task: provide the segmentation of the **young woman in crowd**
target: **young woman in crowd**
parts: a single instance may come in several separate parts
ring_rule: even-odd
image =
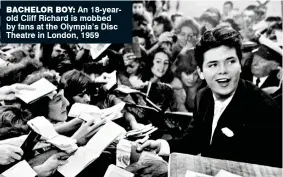
[[[164,50],[160,48],[160,49],[157,50],[153,57],[152,61],[149,61],[145,67],[145,68],[142,74],[142,78],[141,78],[143,82],[149,81],[152,83],[156,83],[161,82],[170,83],[170,80],[172,80],[172,74],[169,68],[170,68],[171,64],[170,65],[171,54],[165,50]]]
[[[172,28],[172,23],[170,19],[167,15],[163,14],[165,15],[160,15],[154,18],[153,21],[153,33],[156,39],[157,38],[161,35],[161,34],[165,32],[169,32],[171,31],[173,27]]]
[[[176,42],[173,46],[172,56],[174,61],[176,58],[184,47],[191,48],[193,48],[198,40],[200,36],[200,26],[194,19],[190,18],[183,18],[181,21],[174,30],[175,33],[177,37],[177,41]]]
[[[74,69],[74,70],[67,71],[67,72],[63,74],[60,80],[60,84],[62,84],[64,89],[64,95],[70,103],[70,105],[74,104],[75,102],[80,103],[89,104],[91,100],[90,101],[90,96],[89,89],[92,83],[91,79],[86,73]]]
[[[192,112],[194,107],[194,100],[198,90],[200,89],[202,85],[202,81],[199,76],[197,70],[197,64],[194,57],[194,53],[193,49],[188,49],[183,52],[178,56],[175,65],[176,63],[175,77],[171,84],[174,94],[174,104],[172,109],[173,111],[186,112]]]

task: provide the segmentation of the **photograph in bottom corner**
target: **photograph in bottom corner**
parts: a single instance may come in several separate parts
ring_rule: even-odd
[[[129,2],[132,22],[132,43],[117,43],[116,40],[96,43],[91,43],[78,39],[76,43],[65,42],[67,39],[58,39],[58,43],[39,42],[31,43],[22,42],[0,43],[0,173],[6,177],[16,177],[20,174],[32,176],[72,176],[123,177],[127,176],[182,177],[206,177],[227,174],[243,176],[256,176],[258,172],[263,176],[282,177],[282,82],[283,78],[282,59],[283,48],[282,11],[283,2],[276,0],[251,0],[245,1],[227,0],[143,0]],[[70,7],[76,3],[59,1]],[[111,9],[115,8],[111,1],[105,3]],[[126,21],[122,15],[119,22]],[[94,0],[93,7],[98,6]],[[94,25],[99,22],[91,21]]]

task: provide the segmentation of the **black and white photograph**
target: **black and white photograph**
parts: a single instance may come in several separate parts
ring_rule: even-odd
[[[130,2],[131,22],[121,14],[118,25],[107,24],[107,33],[89,32],[99,22],[77,22],[78,24],[85,23],[85,29],[80,26],[81,39],[76,34],[55,36],[59,43],[41,42],[29,43],[21,41],[33,36],[24,33],[24,26],[17,27],[23,33],[3,32],[16,18],[11,9],[12,18],[0,24],[3,39],[4,33],[13,38],[12,42],[0,42],[0,177],[168,177],[282,177],[282,97],[283,75],[282,62],[283,32],[282,27],[283,1],[277,0],[148,0],[134,1]],[[98,38],[122,28],[122,23],[132,26],[131,43],[103,42],[84,42],[83,38]],[[103,13],[118,13],[119,9],[105,1],[109,6]],[[33,24],[28,20],[19,20],[21,24]],[[64,42],[73,37],[77,37],[73,43]],[[30,1],[29,5],[37,5],[37,1]],[[80,25],[70,27],[69,32]],[[72,8],[61,9],[64,10],[72,12]],[[67,7],[72,2],[64,1]],[[54,16],[54,25],[59,23]],[[38,18],[35,13],[30,18]],[[43,10],[52,10],[51,6]],[[0,10],[4,11],[2,3]],[[93,8],[93,14],[98,9]],[[105,20],[111,19],[111,14]]]

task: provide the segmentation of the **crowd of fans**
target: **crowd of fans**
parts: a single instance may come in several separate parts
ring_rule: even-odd
[[[201,37],[209,37],[206,31],[218,28],[231,28],[241,34],[242,43],[241,50],[241,78],[249,81],[262,90],[282,108],[282,18],[275,16],[266,17],[266,4],[251,5],[240,11],[233,8],[233,2],[228,1],[223,4],[223,14],[216,8],[209,8],[199,17],[187,17],[178,12],[173,14],[169,13],[170,1],[155,1],[133,1],[133,44],[112,44],[95,59],[92,54],[92,46],[87,44],[1,44],[0,49],[0,133],[0,169],[5,170],[7,166],[21,159],[24,152],[20,147],[30,130],[27,122],[36,116],[43,116],[51,122],[58,133],[71,137],[76,140],[78,146],[83,146],[97,131],[98,126],[94,127],[78,118],[68,118],[68,112],[74,103],[83,103],[97,106],[101,109],[108,108],[122,102],[147,106],[151,106],[143,96],[137,93],[125,94],[105,87],[112,72],[116,71],[117,83],[140,91],[147,94],[147,98],[152,101],[154,105],[160,108],[161,112],[153,112],[144,108],[125,105],[123,110],[124,116],[116,122],[127,130],[140,129],[150,123],[159,128],[152,138],[170,140],[179,139],[183,132],[187,128],[192,117],[188,114],[193,112],[196,104],[195,98],[199,90],[206,88],[207,83],[200,74],[201,68],[194,49]],[[66,162],[64,157],[69,155],[52,148],[47,151],[39,152],[28,161],[38,176],[52,176],[58,167]],[[55,95],[43,97],[30,104],[26,104],[16,97],[17,92],[32,89],[29,85],[41,79],[45,78],[58,88]],[[187,120],[187,125],[175,116],[164,116],[164,112],[182,112]],[[103,158],[103,162],[98,160],[95,164],[104,163],[106,158],[112,159],[108,156]],[[46,155],[44,162],[39,155]],[[102,76],[106,82],[98,81]],[[30,163],[37,160],[42,163]]]

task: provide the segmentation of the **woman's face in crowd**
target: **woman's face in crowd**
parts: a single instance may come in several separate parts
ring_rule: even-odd
[[[48,107],[49,111],[48,116],[52,121],[61,122],[65,121],[67,118],[67,107],[69,106],[69,102],[68,101],[64,96],[64,90],[60,90],[53,98],[53,99],[49,101]]]
[[[178,42],[181,47],[183,47],[187,45],[194,37],[194,33],[192,29],[193,28],[191,28],[187,26],[183,26],[181,29],[180,33],[177,35],[178,39]]]
[[[153,26],[153,32],[155,37],[159,37],[164,31],[164,24],[156,22],[157,21],[154,21]]]
[[[168,70],[169,64],[169,59],[168,55],[162,52],[159,52],[155,54],[153,62],[153,66],[152,66],[151,70],[154,76],[157,76],[155,77],[160,78],[165,75],[166,71]]]
[[[132,63],[127,66],[126,72],[131,75],[134,74],[136,74],[139,67],[139,63],[135,61],[132,62]]]
[[[89,104],[91,100],[90,97],[90,95],[88,94],[84,91],[74,96],[73,97],[73,101],[77,103]]]
[[[193,73],[189,74],[188,74],[184,72],[181,73],[181,80],[184,85],[188,87],[192,87],[196,85],[199,79],[199,76],[196,69]]]

